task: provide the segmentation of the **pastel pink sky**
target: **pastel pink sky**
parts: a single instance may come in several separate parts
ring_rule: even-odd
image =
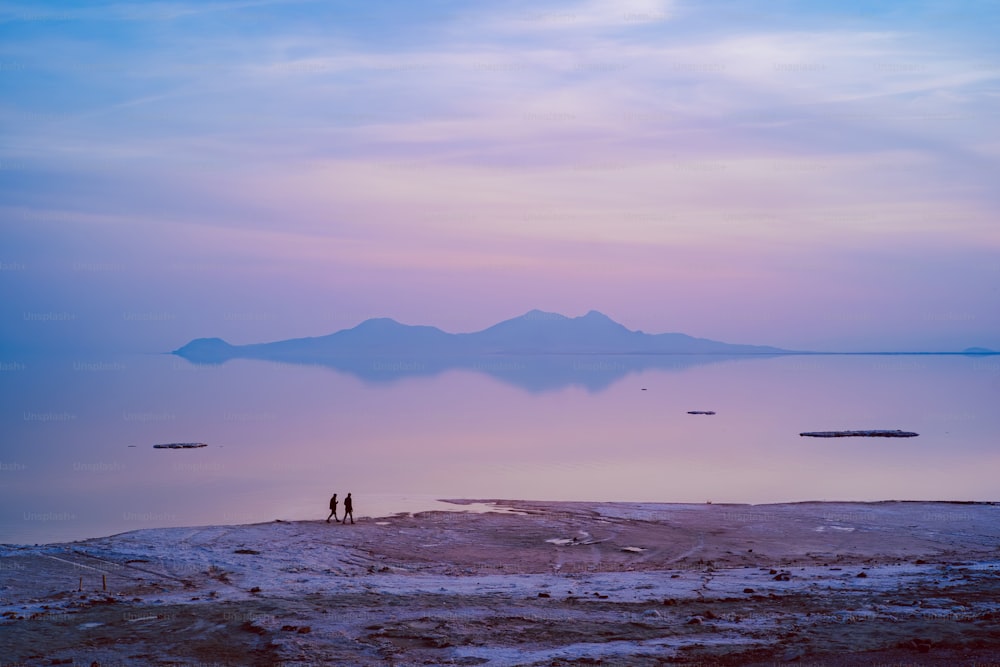
[[[1000,227],[997,223],[997,48],[978,21],[944,20],[933,3],[830,6],[777,10],[763,6],[633,0],[623,3],[567,2],[470,9],[450,2],[415,8],[392,2],[376,15],[348,5],[307,2],[113,5],[65,9],[61,20],[39,20],[47,5],[13,5],[2,29],[5,97],[0,116],[7,127],[0,178],[0,311],[8,350],[72,345],[166,351],[198,336],[220,336],[237,343],[324,334],[376,315],[456,331],[476,330],[536,307],[575,316],[596,308],[635,330],[678,331],[724,341],[821,350],[958,350],[974,345],[1000,348]],[[29,316],[48,313],[73,315],[58,322]]]

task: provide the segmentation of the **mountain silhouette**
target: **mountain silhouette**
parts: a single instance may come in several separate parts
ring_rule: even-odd
[[[536,393],[574,385],[598,392],[626,375],[651,368],[677,370],[730,359],[793,353],[775,347],[731,344],[674,333],[651,334],[631,330],[596,310],[574,318],[537,309],[477,332],[452,334],[431,326],[410,326],[388,318],[369,319],[354,327],[323,336],[235,346],[219,338],[197,338],[172,353],[198,364],[220,364],[232,359],[253,359],[324,366],[372,382],[394,381],[404,377],[433,376],[452,369],[473,370]]]
[[[434,327],[406,325],[389,318],[369,319],[350,329],[342,330],[326,336],[292,339],[268,343],[234,346],[218,338],[195,339],[172,353],[194,361],[217,363],[234,358],[252,358],[278,360],[319,359],[349,355],[429,355],[592,354],[777,354],[790,352],[775,347],[731,344],[674,333],[651,334],[631,330],[594,309],[583,316],[574,318],[533,309],[521,316],[506,320],[478,332],[451,334]]]

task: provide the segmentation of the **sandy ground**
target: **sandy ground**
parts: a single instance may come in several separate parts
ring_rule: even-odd
[[[0,665],[497,665],[953,665],[1000,666],[1000,504],[906,502],[705,505],[492,501],[500,512],[434,512],[361,520],[354,526],[312,521],[138,531],[66,544],[0,547]]]

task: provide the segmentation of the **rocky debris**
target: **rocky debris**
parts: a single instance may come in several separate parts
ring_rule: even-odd
[[[546,539],[545,542],[559,546],[586,546],[599,543],[606,540],[594,540],[589,534],[584,531],[581,531],[582,537],[575,536],[571,538],[554,538]]]
[[[268,632],[265,628],[261,627],[252,621],[248,620],[241,624],[240,629],[247,632],[260,635],[264,635]]]
[[[783,654],[781,659],[785,662],[795,662],[806,655],[806,651],[801,647],[789,647]]]
[[[802,432],[799,436],[824,438],[843,437],[915,437],[919,435],[918,433],[899,430],[859,430],[855,431],[836,431]]]
[[[933,643],[931,640],[924,638],[914,638],[899,644],[900,648],[915,650],[921,653],[928,653],[933,647]]]
[[[311,626],[299,626],[287,624],[281,627],[281,631],[286,632],[293,632],[299,634],[309,634],[312,630]]]

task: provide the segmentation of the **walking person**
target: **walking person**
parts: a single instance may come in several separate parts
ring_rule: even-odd
[[[338,502],[336,493],[335,492],[329,502],[330,514],[325,521],[328,523],[330,522],[330,517],[332,516],[335,522],[339,520],[337,516],[337,508]]]
[[[349,492],[344,500],[344,516],[340,523],[345,523],[349,514],[353,525],[355,522],[353,516],[353,505],[351,493]]]

